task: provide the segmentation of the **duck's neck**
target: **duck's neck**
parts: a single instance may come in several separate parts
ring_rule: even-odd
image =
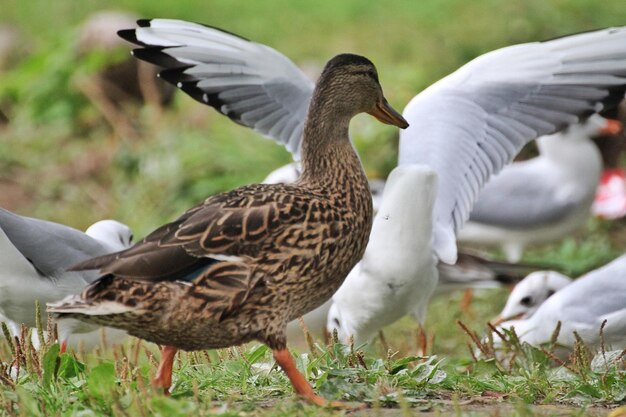
[[[337,105],[322,105],[320,95],[328,102],[333,102],[332,94],[325,94],[316,94],[312,99],[304,129],[302,145],[302,174],[300,178],[300,182],[320,184],[341,184],[348,178],[359,183],[368,182],[357,154],[350,141],[348,133],[350,121],[352,116]]]

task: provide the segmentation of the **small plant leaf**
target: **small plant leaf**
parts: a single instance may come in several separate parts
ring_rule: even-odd
[[[55,343],[48,349],[44,355],[43,360],[43,384],[45,387],[49,387],[55,375],[55,371],[57,366],[57,362],[59,357],[60,347],[58,343]]]
[[[96,396],[103,398],[109,397],[111,392],[115,389],[116,381],[115,368],[112,362],[105,362],[96,366],[88,373],[87,384],[91,393]]]

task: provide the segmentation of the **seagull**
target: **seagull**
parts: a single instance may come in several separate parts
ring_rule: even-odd
[[[480,191],[489,179],[509,163],[525,144],[541,136],[553,134],[619,102],[624,95],[626,80],[626,27],[604,29],[550,40],[509,46],[480,56],[415,96],[402,113],[411,126],[400,134],[399,166],[419,164],[419,188],[412,210],[417,220],[404,228],[415,236],[410,245],[398,248],[392,259],[406,259],[412,266],[398,269],[405,275],[394,277],[385,294],[339,290],[334,297],[333,309],[357,341],[366,339],[382,327],[407,314],[422,318],[438,280],[437,263],[455,264],[457,257],[456,235],[465,222]],[[289,59],[272,48],[217,29],[178,20],[154,19],[138,21],[143,30],[136,40],[140,45],[158,47],[161,54],[152,54],[149,47],[133,50],[136,57],[166,68],[159,74],[196,100],[214,108],[237,123],[255,130],[285,146],[297,161],[300,157],[302,129],[314,83]],[[351,272],[343,285],[358,289],[360,280],[368,280],[372,256],[381,259],[383,252],[373,249],[388,244],[371,238],[360,267],[365,273]],[[374,228],[387,215],[382,209],[374,219]],[[387,269],[375,266],[381,273]]]
[[[579,278],[555,293],[539,306],[535,313],[528,319],[506,321],[499,326],[505,329],[513,328],[521,341],[537,346],[550,342],[558,322],[562,323],[556,344],[571,349],[575,343],[575,331],[590,348],[598,348],[601,344],[600,329],[603,322],[607,321],[603,331],[605,344],[615,349],[621,349],[626,347],[626,271],[626,255],[622,255],[614,261]],[[496,344],[502,343],[500,339],[495,339]]]
[[[459,232],[458,239],[460,243],[501,246],[509,262],[517,262],[521,259],[525,245],[547,242],[560,239],[585,225],[591,215],[591,209],[602,170],[601,154],[591,138],[600,135],[616,135],[622,128],[620,121],[604,118],[595,113],[583,121],[555,134],[543,136],[537,139],[540,155],[530,160],[513,163],[491,179],[480,193],[471,211],[469,220]]]
[[[517,284],[509,296],[503,309],[497,318],[493,321],[494,325],[513,319],[529,319],[545,301],[554,294],[568,285],[573,281],[570,277],[555,271],[537,271],[530,274]]]
[[[91,226],[86,233],[61,224],[17,215],[0,207],[0,314],[15,323],[32,327],[36,326],[35,304],[37,300],[42,307],[48,302],[57,301],[69,295],[79,292],[88,284],[98,278],[96,271],[66,272],[67,268],[76,263],[98,255],[107,254],[127,247],[131,244],[132,234],[128,226],[112,220],[100,221]],[[86,325],[74,319],[59,325],[59,335],[62,351],[66,350],[71,335],[75,333],[97,332],[97,340],[100,339],[98,327]],[[113,329],[108,329],[109,340],[117,340],[124,333]],[[80,344],[80,337],[72,337],[72,345]],[[41,321],[45,324],[46,317],[43,307]]]

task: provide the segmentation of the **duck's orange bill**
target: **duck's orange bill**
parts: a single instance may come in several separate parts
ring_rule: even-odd
[[[616,135],[622,132],[623,128],[623,127],[622,123],[618,120],[612,119],[606,119],[606,123],[605,124],[600,130],[600,134],[603,135],[611,136],[612,135]]]
[[[403,116],[390,106],[386,99],[382,98],[384,99],[376,105],[375,109],[367,113],[373,116],[381,122],[387,124],[394,125],[403,129],[407,128],[409,125],[407,121],[402,117]]]

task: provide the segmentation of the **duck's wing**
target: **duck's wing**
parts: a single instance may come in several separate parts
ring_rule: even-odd
[[[286,57],[273,49],[212,27],[178,20],[154,19],[138,21],[139,28],[119,31],[121,37],[142,47],[132,52],[138,58],[166,68],[160,72],[160,77],[175,85],[195,99],[214,108],[234,121],[275,139],[282,144],[298,159],[302,131],[314,85],[312,81]]]
[[[97,241],[84,233],[71,227],[56,223],[17,215],[5,209],[0,208],[0,227],[17,251],[32,264],[35,269],[43,276],[49,277],[54,276],[64,271],[72,265],[90,258],[108,253],[107,249]],[[90,281],[96,278],[97,274],[85,274],[85,278]]]
[[[286,259],[281,249],[297,243],[302,261],[317,254],[313,246],[305,249],[306,239],[294,239],[293,235],[301,235],[303,222],[311,209],[320,211],[322,219],[331,218],[335,213],[327,200],[313,198],[297,187],[287,184],[263,184],[248,186],[210,197],[201,204],[189,210],[176,220],[157,229],[132,247],[126,250],[80,263],[72,268],[77,270],[98,268],[102,274],[110,274],[123,278],[147,281],[171,281],[176,280],[193,281],[211,271],[220,263],[232,265],[253,265],[261,257],[266,266],[270,264],[280,267]],[[328,239],[338,234],[343,221],[339,220],[328,224],[320,224],[320,229],[331,228],[328,232]],[[240,278],[241,269],[233,266],[233,282]],[[308,224],[312,227],[314,223],[310,218]]]
[[[551,177],[548,172],[534,169],[535,164],[520,163],[508,166],[490,180],[480,192],[477,200],[471,210],[469,220],[473,222],[510,229],[524,229],[541,227],[566,218],[585,203],[591,204],[591,198],[582,187],[565,187],[560,183],[558,178]]]
[[[468,217],[473,204],[482,186],[518,153],[526,143],[540,136],[552,133],[623,98],[626,81],[626,28],[611,28],[547,41],[517,45],[494,51],[477,58],[416,96],[405,109],[404,116],[411,125],[400,133],[400,164],[417,163],[430,165],[439,175],[439,190],[435,207],[435,249],[441,260],[451,264],[456,258],[455,235]]]

